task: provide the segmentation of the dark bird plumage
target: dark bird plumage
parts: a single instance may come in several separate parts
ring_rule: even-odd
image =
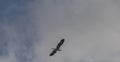
[[[54,54],[58,51],[54,49],[52,52],[52,54],[51,52],[49,56],[55,55]]]
[[[55,49],[50,53],[49,57],[50,56],[54,55],[57,51],[61,51],[60,48],[63,43],[64,43],[64,39],[62,39],[58,44],[56,48],[52,48]]]
[[[58,43],[57,48],[58,50],[64,42],[64,39],[63,39]]]

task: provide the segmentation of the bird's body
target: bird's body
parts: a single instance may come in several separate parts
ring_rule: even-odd
[[[64,43],[64,39],[62,39],[58,44],[56,48],[52,48],[55,49],[51,52],[53,53],[50,53],[49,57],[50,56],[54,55],[57,51],[61,51],[60,48],[63,43]]]

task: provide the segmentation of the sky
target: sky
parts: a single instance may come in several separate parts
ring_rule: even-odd
[[[120,33],[120,5],[120,1],[118,0],[0,0],[0,62],[120,62]],[[65,38],[65,43],[62,45],[61,50],[63,51],[58,52],[53,56],[49,56],[52,50],[51,48],[55,48],[56,46],[62,38]]]

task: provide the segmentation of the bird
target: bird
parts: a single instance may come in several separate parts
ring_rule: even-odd
[[[53,50],[50,54],[49,56],[53,56],[57,51],[61,51],[60,48],[64,42],[65,40],[66,39],[61,39],[61,40],[56,47],[57,48],[52,48]]]

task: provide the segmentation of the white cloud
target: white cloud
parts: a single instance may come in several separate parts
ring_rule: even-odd
[[[36,49],[37,60],[35,61],[42,62],[87,62],[120,62],[118,53],[119,55],[120,48],[119,50],[120,38],[119,40],[120,35],[119,30],[120,32],[119,25],[120,27],[119,18],[119,4],[116,3],[117,0],[113,1],[114,0],[105,0],[107,1],[101,0],[37,0],[33,2],[32,2],[26,6],[28,10],[29,14],[24,17],[20,16],[19,21],[21,17],[23,21],[18,23],[18,22],[15,22],[15,25],[12,25],[13,29],[12,30],[6,33],[10,33],[14,34],[13,37],[16,36],[15,39],[19,41],[22,40],[24,41],[27,37],[28,39],[32,38],[34,37],[34,31],[35,32],[37,32],[38,36],[35,36],[36,37],[41,38],[36,41],[40,41],[40,44],[37,44],[35,49]],[[52,50],[51,48],[54,48],[57,44],[62,38],[65,38],[66,41],[65,42],[61,48],[62,50],[61,52],[57,52],[54,56],[50,57],[49,54]],[[21,34],[13,30],[17,30],[18,28],[22,30],[22,29],[26,29],[27,32],[25,32]],[[30,19],[30,23],[27,24],[23,23],[27,20],[26,17],[27,17]],[[33,27],[33,24],[36,24],[35,27]],[[26,28],[20,28],[24,26]],[[33,34],[33,37],[30,37],[28,36],[32,36]],[[35,28],[36,30],[32,29]],[[30,52],[32,50],[31,48]],[[19,27],[14,27],[17,26]]]
[[[41,45],[39,47],[37,51],[39,51],[41,52],[38,52],[40,58],[41,56],[43,61],[44,62],[80,62],[78,61],[87,62],[111,62],[119,62],[120,60],[118,59],[120,56],[110,56],[112,55],[119,51],[120,51],[119,47],[120,42],[119,41],[120,34],[119,33],[119,7],[111,0],[112,1],[106,0],[107,1],[101,0],[102,1],[98,0],[70,0],[72,1],[65,0],[61,3],[60,3],[56,0],[56,3],[58,4],[53,4],[53,0],[45,0],[43,5],[35,7],[37,8],[34,13],[38,18],[36,19],[41,20],[38,22],[42,23],[43,34],[43,38],[44,38]],[[50,48],[51,48],[55,47],[61,38],[65,38],[66,40],[65,44],[62,47],[63,52],[58,52],[55,56],[51,57],[48,56],[51,50]]]

